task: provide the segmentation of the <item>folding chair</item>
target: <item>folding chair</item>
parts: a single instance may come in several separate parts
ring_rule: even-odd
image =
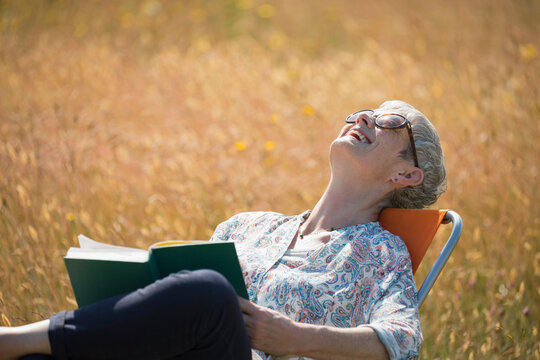
[[[462,228],[462,221],[460,216],[456,212],[448,210],[414,209],[407,209],[387,208],[382,211],[379,217],[379,221],[384,228],[392,233],[401,237],[404,241],[410,253],[412,262],[413,274],[415,274],[441,223],[445,224],[452,223],[453,225],[451,233],[448,239],[418,291],[418,303],[420,307],[435,282],[455,247],[461,234]]]

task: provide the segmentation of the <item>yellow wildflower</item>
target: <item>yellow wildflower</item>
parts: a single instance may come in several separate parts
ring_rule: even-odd
[[[305,115],[310,116],[314,114],[314,108],[309,105],[304,105],[302,109],[302,113]]]
[[[271,151],[275,148],[275,144],[276,145],[274,141],[268,140],[270,141],[266,141],[265,146],[264,145],[265,150],[270,151]]]
[[[74,214],[70,212],[66,215],[66,219],[71,222],[74,221]]]
[[[239,151],[244,151],[246,149],[247,145],[244,141],[237,141],[234,146],[235,146],[235,149]]]

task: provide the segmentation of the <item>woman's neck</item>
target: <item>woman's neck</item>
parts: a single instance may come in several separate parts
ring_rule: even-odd
[[[376,221],[383,206],[383,200],[385,192],[380,188],[375,188],[360,184],[355,184],[355,186],[345,186],[332,178],[327,188],[313,209],[309,217],[303,225],[303,232],[308,233],[322,230],[337,229],[341,228],[369,222]]]

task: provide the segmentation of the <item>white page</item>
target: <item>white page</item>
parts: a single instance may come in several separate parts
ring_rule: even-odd
[[[103,248],[96,249],[88,248],[81,248],[71,247],[66,254],[66,258],[71,259],[81,259],[104,260],[120,261],[139,262],[144,262],[148,260],[148,252],[144,251],[145,250],[139,251],[111,251],[111,249]]]
[[[98,249],[107,250],[111,251],[112,250],[116,252],[127,252],[147,254],[147,251],[142,249],[132,248],[120,246],[112,245],[104,243],[99,242],[91,239],[82,234],[78,236],[80,248],[85,249]]]

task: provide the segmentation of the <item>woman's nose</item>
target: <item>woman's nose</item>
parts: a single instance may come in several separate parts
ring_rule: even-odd
[[[374,121],[375,121],[374,117],[365,112],[360,114],[359,115],[356,120],[357,125],[358,124],[362,124],[362,123],[369,128],[373,128],[374,126]]]

